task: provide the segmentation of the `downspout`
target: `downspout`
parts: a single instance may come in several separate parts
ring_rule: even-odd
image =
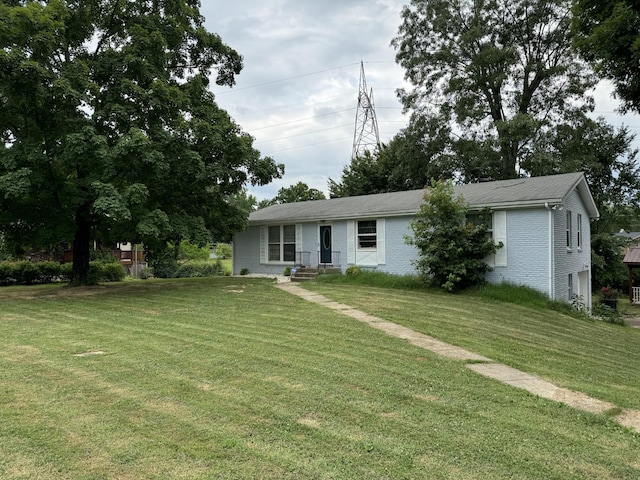
[[[553,277],[553,254],[554,238],[553,217],[553,213],[554,207],[550,206],[546,201],[545,206],[548,212],[548,229],[549,233],[548,238],[549,238],[548,251],[548,290],[550,299],[553,300],[555,299],[555,295]]]

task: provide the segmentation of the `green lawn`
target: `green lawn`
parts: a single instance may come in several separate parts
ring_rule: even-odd
[[[596,398],[609,401],[621,407],[640,409],[640,330],[583,318],[577,319],[554,311],[535,309],[509,303],[485,300],[477,296],[466,294],[452,295],[437,290],[409,291],[361,286],[314,282],[310,288],[331,298],[445,341],[468,349],[502,363],[551,380],[555,384],[586,393]]]
[[[587,414],[480,377],[458,362],[444,359],[363,324],[280,291],[268,280],[224,277],[209,279],[151,280],[80,289],[53,286],[0,288],[0,479],[147,479],[248,479],[405,479],[418,478],[485,479],[505,478],[582,479],[586,478],[635,479],[640,478],[640,437],[604,416]],[[476,323],[475,317],[488,310],[495,314],[494,339],[486,354],[497,360],[501,348],[509,349],[510,339],[500,340],[502,317],[522,315],[522,330],[554,318],[566,331],[550,329],[551,342],[526,342],[531,366],[550,353],[572,348],[574,328],[603,325],[534,311],[522,312],[508,305],[491,305],[479,300],[447,296],[431,314],[426,306],[410,315],[417,327],[430,330],[420,316],[439,317],[447,324],[454,316],[470,328],[451,327],[451,336],[476,345],[475,337],[491,327]],[[418,307],[411,298],[433,301],[426,293],[315,284],[311,288],[356,302],[376,313],[404,323],[402,309]],[[595,359],[609,355],[610,341],[595,337],[581,356],[586,365],[595,366],[592,379],[606,377],[615,367]],[[599,331],[624,345],[631,329],[606,326]],[[519,356],[505,351],[505,359]]]

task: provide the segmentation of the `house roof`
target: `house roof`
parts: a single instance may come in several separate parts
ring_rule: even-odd
[[[623,263],[630,266],[640,266],[640,247],[631,247],[627,252],[623,260]]]
[[[577,188],[591,218],[597,218],[599,214],[582,172],[549,176],[524,178],[454,186],[455,195],[461,195],[469,204],[471,209],[489,208],[514,208],[541,207],[562,204],[566,196],[572,191]],[[419,210],[423,200],[425,189],[400,192],[396,192],[273,205],[251,213],[249,219],[250,224],[260,224],[296,221],[312,221],[375,217],[413,215]]]

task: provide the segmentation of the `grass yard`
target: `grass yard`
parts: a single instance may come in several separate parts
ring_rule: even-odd
[[[545,378],[558,385],[573,389],[626,408],[640,409],[640,330],[602,322],[594,319],[576,318],[552,310],[535,308],[485,298],[479,294],[449,294],[436,290],[405,290],[351,285],[346,289],[342,283],[345,279],[337,277],[324,282],[314,282],[309,288],[338,301],[488,357],[494,360]],[[513,297],[520,292],[516,288]]]
[[[365,325],[276,289],[270,280],[222,277],[218,278],[138,281],[76,290],[55,286],[0,288],[0,479],[250,479],[411,479],[434,478],[469,479],[636,479],[640,477],[640,437],[604,416],[584,413],[477,376],[460,362],[446,360]],[[629,348],[630,330],[466,297],[315,283],[310,288],[398,322],[405,323],[498,360],[519,359],[518,368],[548,368],[561,379],[572,375],[551,370],[549,355],[574,350],[571,344],[580,341],[579,361],[585,364],[579,384],[592,382],[595,390],[626,384],[626,379],[607,380]],[[639,382],[617,390],[615,397],[633,406]],[[511,317],[518,320],[528,334],[516,333],[515,322],[502,326]],[[601,335],[587,343],[582,325]],[[638,366],[638,335],[630,362]],[[484,337],[492,339],[483,352]]]

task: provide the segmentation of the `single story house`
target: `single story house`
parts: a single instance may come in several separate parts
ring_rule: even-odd
[[[335,266],[345,270],[348,266],[355,265],[393,274],[416,274],[414,262],[418,257],[418,250],[404,241],[411,233],[410,224],[424,200],[424,190],[407,191],[275,205],[250,213],[248,230],[235,234],[233,244],[233,273],[238,274],[244,269],[252,273],[282,274],[286,266]],[[490,283],[506,282],[533,287],[554,299],[568,302],[578,295],[586,305],[591,305],[590,219],[598,218],[599,213],[582,172],[548,176],[478,183],[455,186],[455,195],[462,195],[472,211],[489,207],[492,211],[491,233],[495,241],[504,243],[496,254],[487,259],[493,270],[485,276]]]

